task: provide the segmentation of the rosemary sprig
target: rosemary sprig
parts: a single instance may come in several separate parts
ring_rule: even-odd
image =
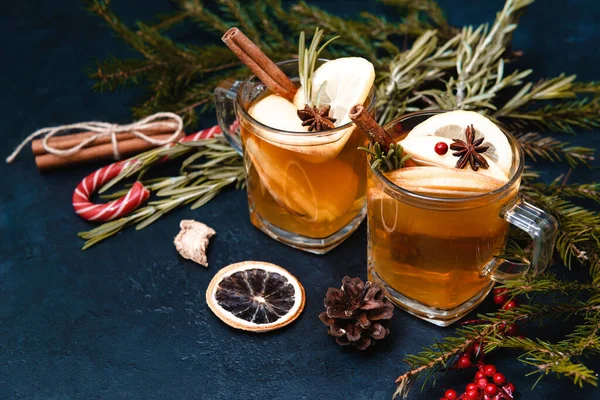
[[[109,187],[128,177],[137,174],[138,178],[151,167],[161,162],[166,153],[172,158],[191,153],[182,163],[179,176],[157,178],[143,182],[148,189],[155,194],[156,198],[129,216],[105,223],[89,231],[79,233],[78,236],[86,241],[83,247],[84,250],[116,234],[128,226],[135,225],[136,230],[143,229],[157,220],[164,215],[184,205],[192,203],[191,208],[195,209],[202,206],[212,199],[225,187],[235,184],[238,189],[244,185],[244,170],[241,157],[221,138],[215,138],[179,144],[170,148],[154,149],[136,156],[138,163],[133,163],[131,168],[124,169],[119,176],[109,183]],[[126,193],[127,188],[104,197],[109,198],[119,197]]]
[[[359,147],[358,149],[363,151],[370,155],[371,168],[374,170],[378,169],[384,172],[392,171],[403,167],[405,163],[412,156],[408,155],[402,156],[403,150],[402,146],[398,143],[390,145],[387,153],[382,151],[380,143],[370,143],[367,148],[363,147]]]
[[[319,47],[324,31],[317,27],[314,34],[310,45],[308,49],[306,48],[304,31],[300,32],[298,51],[298,63],[299,77],[304,93],[304,99],[307,105],[312,106],[313,104],[312,89],[312,81],[317,59],[318,59],[320,53],[332,42],[341,36],[335,36],[330,39]],[[324,89],[325,82],[318,93],[321,93]]]

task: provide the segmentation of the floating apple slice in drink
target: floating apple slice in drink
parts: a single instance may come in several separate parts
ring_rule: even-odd
[[[456,165],[458,158],[453,155],[454,151],[449,149],[453,141],[445,137],[433,136],[418,136],[414,137],[408,137],[400,142],[405,153],[411,156],[411,160],[419,165],[430,166],[436,166],[452,168]],[[509,179],[506,174],[492,159],[488,157],[487,152],[481,155],[486,159],[489,166],[487,169],[479,168],[477,172],[507,183]],[[440,154],[435,151],[437,143],[444,143],[448,149],[445,153]],[[472,171],[468,164],[465,169]]]
[[[319,164],[308,163],[289,159],[286,154],[269,143],[250,135],[246,140],[245,145],[246,154],[250,157],[252,167],[256,169],[261,182],[275,200],[279,204],[287,209],[289,213],[306,221],[324,223],[331,222],[342,216],[353,206],[358,188],[358,177],[350,165],[335,159],[329,161],[326,168],[322,168]]]
[[[449,112],[441,113],[430,118],[413,128],[405,139],[414,139],[420,137],[434,137],[438,138],[455,139],[466,141],[466,131],[468,126],[473,125],[475,132],[475,139],[485,138],[481,146],[488,146],[488,148],[483,155],[495,163],[504,173],[508,177],[511,173],[511,169],[513,162],[513,154],[508,139],[500,129],[494,123],[484,116],[475,112],[458,110]],[[420,154],[415,154],[416,159],[421,159]],[[449,154],[453,153],[450,149]],[[479,172],[483,172],[480,168]]]
[[[388,179],[403,188],[412,192],[438,197],[469,197],[476,196],[491,192],[503,186],[505,182],[477,172],[455,168],[435,167],[409,167],[395,170],[385,174]]]
[[[327,131],[307,133],[307,127],[302,127],[302,123],[297,114],[297,109],[303,109],[305,104],[303,91],[301,87],[297,92],[293,103],[277,95],[270,95],[256,102],[249,110],[250,115],[255,119],[268,127],[288,132],[289,134],[275,133],[268,129],[257,130],[257,134],[276,146],[307,155],[303,159],[308,162],[319,163],[336,157],[344,147],[354,130],[354,126],[336,132],[332,134]],[[348,110],[355,104],[365,102],[373,85],[375,76],[373,64],[362,58],[348,57],[326,62],[316,69],[313,75],[313,96],[317,95],[322,85],[326,83],[320,103],[321,108],[328,105],[331,107],[330,116],[336,119],[335,126],[338,127],[349,123]]]
[[[372,63],[363,58],[357,57],[345,57],[326,62],[316,69],[313,75],[312,82],[313,93],[312,103],[316,103],[316,98],[321,88],[325,84],[323,96],[320,100],[321,106],[331,106],[330,116],[336,119],[336,126],[341,126],[349,122],[349,108],[358,103],[363,104],[366,100],[375,79],[375,72]],[[306,101],[304,97],[304,91],[300,87],[294,98],[294,105],[299,109],[303,108]]]

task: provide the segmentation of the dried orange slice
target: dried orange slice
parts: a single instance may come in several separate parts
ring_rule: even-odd
[[[217,317],[230,326],[242,330],[257,332],[264,332],[279,328],[289,324],[297,318],[304,309],[305,301],[305,291],[300,282],[288,271],[272,263],[253,261],[247,261],[230,265],[222,269],[214,276],[209,285],[206,294],[206,299],[209,307]]]

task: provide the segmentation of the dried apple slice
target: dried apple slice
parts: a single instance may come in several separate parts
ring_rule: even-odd
[[[411,155],[411,159],[420,165],[448,167],[450,168],[455,167],[458,157],[451,155],[455,151],[449,150],[444,154],[438,154],[435,150],[436,144],[440,142],[445,143],[449,148],[453,141],[448,138],[436,136],[418,136],[414,137],[408,137],[400,142],[405,153]],[[489,169],[480,168],[477,172],[505,182],[509,181],[508,177],[500,167],[485,154],[483,156],[489,164]],[[469,165],[465,168],[472,171]]]
[[[472,171],[458,169],[454,168],[434,167],[410,167],[396,170],[386,174],[387,178],[399,186],[407,190],[417,193],[440,197],[470,197],[488,193],[497,189],[504,185],[503,181]]]

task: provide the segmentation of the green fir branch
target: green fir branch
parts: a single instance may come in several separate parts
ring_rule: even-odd
[[[544,106],[538,109],[532,109],[528,110],[524,113],[509,113],[503,117],[520,121],[521,125],[528,125],[537,127],[546,131],[571,134],[575,134],[577,129],[583,129],[587,130],[600,127],[600,100],[596,99],[583,98],[576,100],[563,102]],[[576,92],[572,86],[567,93],[570,98],[572,93],[585,93],[583,92]]]
[[[523,305],[513,309],[483,315],[479,315],[482,324],[472,325],[466,325],[456,329],[453,336],[446,337],[441,341],[423,350],[416,355],[407,355],[404,361],[408,364],[410,369],[396,379],[397,389],[393,397],[405,397],[417,380],[424,380],[423,385],[438,372],[452,367],[459,355],[465,352],[471,345],[485,339],[484,351],[487,353],[509,342],[510,338],[504,334],[504,330],[507,325],[519,322],[547,321],[551,319],[566,319],[578,314],[600,311],[600,306],[594,306],[579,302],[571,302],[569,303],[558,303],[527,305]],[[533,362],[531,364],[537,366],[542,365]],[[589,380],[589,383],[595,384],[595,381]]]
[[[531,132],[523,134],[518,134],[516,137],[526,155],[535,162],[541,159],[553,162],[567,161],[571,167],[575,167],[581,164],[587,165],[594,160],[594,156],[595,150],[591,148],[576,146],[572,146],[568,143],[549,136],[545,136],[535,132]]]

